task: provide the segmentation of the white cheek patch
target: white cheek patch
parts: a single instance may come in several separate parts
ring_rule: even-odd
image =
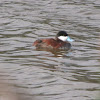
[[[57,38],[63,41],[66,41],[68,37],[66,36],[60,36]]]

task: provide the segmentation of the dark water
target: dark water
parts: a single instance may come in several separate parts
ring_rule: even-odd
[[[1,0],[0,3],[0,70],[1,68],[0,74],[0,78],[10,84],[14,84],[19,95],[21,95],[31,98],[27,100],[33,100],[34,96],[40,100],[96,100],[100,100],[98,97],[100,88],[100,62],[99,64],[100,58],[100,43],[99,39],[100,35],[100,0]],[[60,51],[36,50],[32,45],[36,39],[41,38],[54,37],[59,30],[64,30],[68,32],[70,36],[76,41],[72,43],[72,47],[70,51],[64,51],[58,50]]]

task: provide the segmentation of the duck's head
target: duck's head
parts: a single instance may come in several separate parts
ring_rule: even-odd
[[[71,42],[75,41],[69,37],[66,31],[59,31],[57,35],[56,34],[56,38],[65,42],[66,41]]]

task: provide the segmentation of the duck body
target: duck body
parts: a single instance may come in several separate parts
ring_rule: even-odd
[[[33,43],[33,47],[34,46],[37,48],[44,48],[57,49],[64,49],[69,50],[71,48],[71,44],[65,39],[68,39],[68,34],[64,31],[60,31],[57,35],[55,39],[51,38],[45,39],[41,39],[37,40]]]

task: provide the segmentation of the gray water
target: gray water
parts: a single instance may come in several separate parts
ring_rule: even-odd
[[[0,0],[0,79],[10,84],[13,84],[16,88],[16,92],[26,98],[29,98],[26,100],[31,100],[35,97],[39,100],[100,100],[99,96],[100,84],[100,62],[99,64],[100,58],[100,43],[99,39],[100,35],[100,0]],[[41,38],[54,38],[56,34],[59,30],[63,30],[67,31],[71,38],[75,40],[72,44],[71,50],[67,51],[60,50],[56,51],[38,50],[32,45],[35,40]]]

